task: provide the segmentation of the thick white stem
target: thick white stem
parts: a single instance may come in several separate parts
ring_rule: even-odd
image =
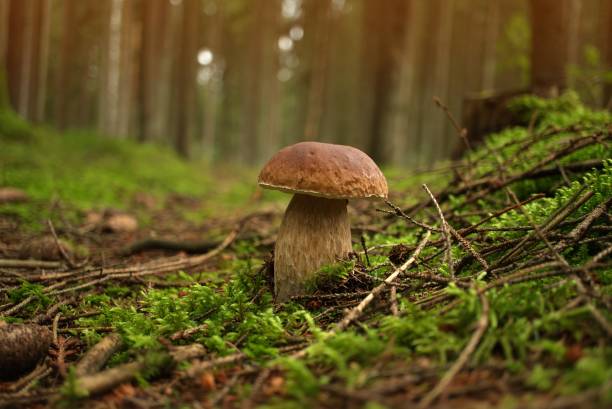
[[[322,266],[336,262],[340,258],[344,258],[352,250],[350,224],[345,199],[328,199],[299,194],[295,194],[286,210],[275,247],[274,275],[276,302],[284,302],[296,295],[304,294],[306,284]]]

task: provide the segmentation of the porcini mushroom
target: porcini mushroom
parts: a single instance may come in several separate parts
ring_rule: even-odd
[[[347,209],[348,199],[367,199],[386,198],[388,194],[387,182],[379,168],[369,156],[354,147],[316,142],[302,142],[284,148],[272,157],[260,172],[258,184],[264,188],[279,190],[294,194],[286,210],[276,241],[274,261],[274,281],[276,302],[282,302],[305,292],[305,285],[321,267],[345,257],[352,251],[350,224]]]

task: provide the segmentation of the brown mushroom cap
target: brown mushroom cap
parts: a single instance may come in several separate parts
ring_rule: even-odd
[[[378,167],[368,155],[358,149],[349,146],[314,142],[301,142],[282,149],[271,158],[259,174],[259,185],[265,188],[279,190],[292,193],[298,193],[333,199],[387,198],[388,190],[386,179]]]

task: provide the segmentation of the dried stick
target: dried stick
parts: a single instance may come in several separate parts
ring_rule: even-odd
[[[389,293],[390,301],[390,309],[393,316],[399,316],[399,312],[397,298],[397,288],[394,284],[390,289],[390,295]]]
[[[250,396],[244,400],[241,406],[241,409],[250,409],[254,407],[255,401],[259,395],[263,386],[265,382],[270,376],[272,372],[271,368],[264,368],[257,377],[254,382],[252,387]]]
[[[57,313],[54,318],[53,320],[52,327],[53,339],[53,343],[57,345],[58,343],[58,329],[61,313]]]
[[[442,109],[447,116],[458,135],[462,140],[466,146],[466,147],[470,152],[472,149],[467,136],[469,131],[465,128],[461,127],[452,114],[447,106],[441,102],[441,101],[436,95],[433,98],[434,103],[441,109]]]
[[[376,210],[384,213],[393,214],[400,217],[405,219],[414,224],[426,230],[438,232],[442,232],[443,230],[418,221],[408,215],[399,207],[387,200],[384,201],[389,207],[393,209],[393,212],[386,211],[381,209]]]
[[[489,266],[485,259],[473,248],[467,239],[462,236],[451,226],[447,224],[449,231],[466,250],[482,265],[485,271],[489,270]]]
[[[523,239],[513,248],[496,262],[491,268],[494,269],[517,254],[525,245],[529,241],[539,234],[538,231],[542,234],[546,233],[551,229],[556,226],[593,196],[594,192],[588,189],[584,194],[580,195],[580,191],[575,194],[566,204],[556,211],[550,216],[539,226],[539,230],[535,230],[528,235]],[[519,206],[517,207],[520,209],[523,207]]]
[[[72,259],[66,252],[64,248],[61,244],[53,224],[49,218],[47,221],[48,226],[53,237],[57,248],[60,253],[62,257],[66,262],[70,268],[74,268],[78,267],[77,265]]]
[[[62,267],[62,263],[55,261],[28,260],[12,259],[0,259],[0,268],[33,268],[50,269]]]
[[[233,354],[209,360],[198,361],[192,362],[192,365],[188,369],[183,372],[183,376],[190,377],[195,377],[215,367],[225,365],[236,363],[248,359],[247,355],[241,352],[238,352]],[[297,355],[304,356],[307,345],[304,342],[299,344],[279,348],[279,352],[284,353],[298,350]]]
[[[452,257],[451,250],[452,252],[451,242],[451,238],[450,229],[441,209],[438,202],[435,197],[429,189],[426,184],[423,184],[422,187],[427,192],[434,204],[436,208],[442,224],[443,230],[443,234],[445,238],[446,243],[445,252],[445,261],[448,266],[450,277],[454,276]]]
[[[88,275],[87,277],[100,277],[90,281],[71,287],[49,292],[50,296],[78,290],[96,285],[112,279],[131,278],[154,274],[160,274],[168,272],[175,271],[200,265],[219,254],[233,242],[241,230],[237,228],[230,233],[219,246],[205,254],[167,262],[159,263],[148,263],[142,266],[110,269]]]
[[[489,323],[489,306],[488,299],[482,294],[480,294],[480,298],[482,309],[475,331],[458,358],[440,380],[436,386],[419,402],[418,408],[423,409],[429,407],[446,389],[456,375],[465,365],[477,346],[485,332]]]
[[[567,239],[559,241],[554,247],[555,251],[559,251],[569,243],[567,242],[574,242],[580,240],[588,230],[591,226],[593,222],[603,215],[607,210],[612,202],[612,199],[608,199],[608,200],[598,205],[568,234]]]
[[[574,280],[580,293],[585,296],[588,297],[587,306],[595,319],[606,332],[608,337],[612,337],[612,326],[608,321],[603,314],[601,314],[592,301],[591,295],[583,283],[587,279],[585,271],[580,271],[579,273],[573,274]],[[522,207],[518,207],[533,226],[536,233],[549,249],[561,264],[563,270],[570,272],[571,267],[564,257],[552,245],[541,230],[537,226],[529,214]],[[514,201],[518,203],[518,199],[512,190],[506,189]],[[588,229],[589,223],[587,227],[579,226],[573,230],[578,231]],[[594,288],[593,290],[595,294],[599,293]]]
[[[142,370],[147,369],[146,358],[140,360],[120,365],[94,374],[82,376],[77,379],[77,384],[80,389],[87,391],[89,395],[94,395],[111,389],[117,385],[123,383],[133,380]],[[180,346],[176,347],[169,351],[168,355],[174,364],[199,357],[204,356],[206,352],[205,348],[199,344],[191,344],[193,345]]]
[[[426,235],[421,241],[411,257],[385,279],[383,283],[374,288],[357,306],[347,312],[344,317],[330,332],[333,334],[341,331],[345,329],[355,320],[360,316],[361,316],[364,310],[388,285],[392,284],[395,279],[409,267],[413,264],[429,239],[431,232],[427,231]]]
[[[46,361],[38,365],[30,372],[8,386],[7,390],[11,392],[23,392],[28,389],[26,388],[38,379],[47,375],[51,372],[51,367],[50,369]]]
[[[76,374],[79,376],[83,376],[95,373],[101,369],[108,360],[116,351],[120,349],[123,344],[122,338],[119,334],[113,333],[105,337],[90,349],[79,362],[76,366]]]
[[[169,339],[174,341],[188,338],[208,328],[208,324],[203,324],[193,327],[178,331],[170,335]]]

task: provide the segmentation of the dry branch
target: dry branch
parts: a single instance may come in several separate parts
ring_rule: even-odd
[[[146,359],[141,359],[137,361],[124,364],[93,374],[82,376],[77,379],[77,386],[81,391],[85,392],[89,395],[93,395],[107,391],[118,385],[133,380],[141,372],[147,368]],[[181,362],[203,356],[207,353],[203,346],[198,344],[174,347],[168,354],[173,364],[177,364]]]
[[[428,230],[425,236],[421,241],[411,257],[385,279],[383,283],[374,288],[357,306],[347,312],[344,317],[329,333],[336,333],[345,329],[362,314],[365,309],[387,286],[392,284],[395,279],[416,261],[416,259],[429,239],[431,234]]]
[[[114,333],[106,336],[89,350],[83,357],[76,366],[76,374],[79,376],[83,376],[95,373],[101,369],[111,356],[121,348],[123,344],[122,337],[118,334]]]
[[[445,252],[445,260],[448,266],[450,276],[454,276],[453,264],[452,259],[452,244],[451,240],[450,227],[446,220],[438,202],[426,184],[423,184],[422,187],[427,193],[429,195],[435,206],[441,221],[443,232],[444,238],[446,243]]]
[[[488,299],[482,294],[480,294],[480,298],[482,309],[479,319],[477,323],[477,328],[461,353],[459,357],[451,367],[444,375],[433,389],[425,395],[425,396],[419,403],[418,408],[421,409],[429,407],[447,388],[455,376],[465,365],[477,346],[485,332],[489,323],[489,306]]]

